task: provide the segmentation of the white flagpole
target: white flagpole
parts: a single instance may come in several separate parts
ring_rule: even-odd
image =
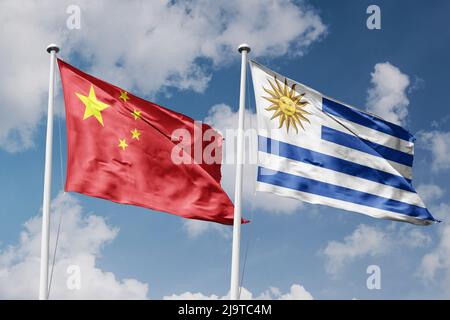
[[[58,46],[54,44],[50,44],[47,48],[47,51],[50,55],[50,70],[49,83],[48,106],[47,128],[46,137],[45,167],[44,180],[43,205],[41,248],[40,275],[39,298],[41,300],[48,300],[48,268],[49,246],[50,208],[51,190],[52,164],[53,123],[53,108],[54,92],[55,76],[56,54],[59,50]]]
[[[244,136],[244,125],[245,103],[245,94],[247,62],[247,55],[251,48],[246,44],[241,44],[238,48],[238,50],[241,54],[241,70],[240,89],[239,112],[239,117],[237,141],[236,172],[235,188],[234,209],[232,252],[231,280],[230,293],[230,300],[239,300],[240,257],[240,242],[241,220],[241,207],[242,183]]]

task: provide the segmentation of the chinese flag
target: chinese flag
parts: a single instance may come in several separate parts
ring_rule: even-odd
[[[124,90],[87,74],[58,59],[64,94],[68,140],[67,173],[65,190],[114,201],[119,203],[136,205],[189,218],[218,222],[224,224],[233,224],[233,204],[220,185],[221,174],[220,169],[222,139],[221,135],[205,124],[199,125],[193,119],[137,97]]]

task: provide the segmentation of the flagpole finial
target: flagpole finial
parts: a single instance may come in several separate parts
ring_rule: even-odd
[[[60,50],[59,46],[55,44],[51,43],[53,44],[48,45],[46,49],[48,53],[51,53],[53,51],[56,53],[58,53]]]
[[[238,50],[241,54],[244,51],[248,52],[247,53],[251,51],[251,49],[249,45],[245,43],[241,44],[240,44],[238,48]]]

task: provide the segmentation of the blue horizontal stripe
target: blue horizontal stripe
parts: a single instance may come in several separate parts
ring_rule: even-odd
[[[382,184],[408,191],[415,192],[410,180],[403,177],[372,168],[339,158],[286,143],[261,136],[258,136],[258,150],[267,153],[269,153],[293,160],[310,164],[350,175]]]
[[[271,170],[266,168],[258,167],[258,175],[257,180],[261,182],[312,194],[318,195],[347,202],[366,206],[380,209],[391,212],[398,213],[425,220],[435,220],[427,209],[399,201],[378,196],[348,188],[327,183],[311,179],[282,172]]]
[[[321,137],[325,140],[350,148],[358,150],[366,153],[402,164],[407,166],[412,167],[413,161],[413,155],[391,148],[358,137],[350,134],[344,133],[340,131],[324,126],[322,126]]]
[[[350,121],[369,128],[388,134],[407,141],[414,141],[415,139],[413,135],[403,128],[397,125],[381,119],[374,116],[343,105],[334,101],[330,100],[326,98],[322,98],[322,110],[325,112]]]

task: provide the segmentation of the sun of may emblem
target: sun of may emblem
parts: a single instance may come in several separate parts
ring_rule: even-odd
[[[291,88],[287,84],[287,80],[285,77],[284,86],[281,85],[275,76],[275,84],[268,80],[272,90],[262,87],[266,92],[272,96],[268,97],[261,97],[272,103],[269,107],[266,108],[267,111],[274,111],[271,120],[279,116],[279,129],[285,124],[287,133],[292,125],[298,134],[298,126],[305,130],[302,123],[303,121],[310,122],[305,115],[311,114],[304,109],[308,102],[302,100],[305,94],[304,93],[297,95],[295,90],[296,84],[294,83]]]

